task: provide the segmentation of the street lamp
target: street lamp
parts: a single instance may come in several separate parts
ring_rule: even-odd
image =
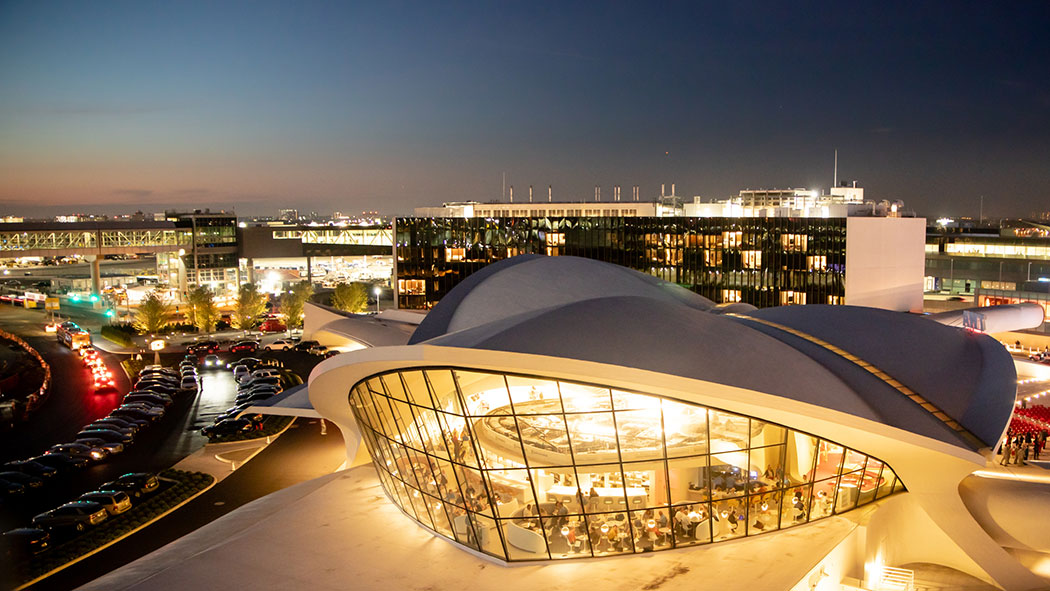
[[[378,316],[379,310],[379,298],[381,291],[380,287],[376,285],[373,292],[376,298],[376,312]]]
[[[150,349],[155,352],[154,361],[154,365],[160,365],[160,360],[159,355],[161,350],[165,349],[166,343],[163,339],[157,339],[149,342]]]

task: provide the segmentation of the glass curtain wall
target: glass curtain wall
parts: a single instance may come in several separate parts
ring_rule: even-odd
[[[361,382],[350,389],[350,402],[385,491],[405,513],[439,534],[472,548],[508,561],[563,559],[653,551],[710,543],[787,528],[849,510],[904,488],[885,463],[841,445],[769,422],[655,396],[578,383],[461,369],[436,368],[386,373]]]
[[[792,304],[841,304],[844,293],[845,253],[845,218],[548,217],[528,218],[399,218],[396,222],[396,253],[398,262],[399,308],[430,308],[467,276],[494,262],[521,254],[570,255],[613,263],[677,283],[717,302],[744,302],[763,307]]]

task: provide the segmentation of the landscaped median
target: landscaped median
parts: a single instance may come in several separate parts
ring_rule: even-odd
[[[162,485],[159,491],[136,502],[131,509],[119,515],[109,517],[98,526],[78,535],[66,537],[56,532],[53,536],[51,549],[17,565],[17,573],[23,586],[96,552],[156,520],[209,488],[217,479],[206,473],[167,469],[159,475]]]

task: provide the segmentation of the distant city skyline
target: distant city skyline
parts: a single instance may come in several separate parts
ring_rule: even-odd
[[[1050,208],[1050,39],[1050,3],[880,3],[872,5],[752,3],[725,5],[618,3],[443,4],[255,3],[8,2],[0,11],[0,215],[48,216],[64,213],[126,213],[198,208],[233,209],[240,216],[273,215],[281,208],[408,215],[414,208],[452,200],[499,200],[503,177],[525,201],[529,184],[544,201],[550,184],[556,200],[591,200],[596,183],[610,201],[613,185],[640,185],[643,201],[657,197],[661,183],[676,183],[680,197],[726,198],[744,188],[831,188],[834,149],[839,149],[839,180],[859,180],[869,199],[903,200],[908,208],[928,217],[978,215],[982,195],[986,217],[1022,216]]]

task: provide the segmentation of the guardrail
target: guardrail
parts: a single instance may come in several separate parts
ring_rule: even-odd
[[[30,413],[40,407],[47,398],[52,379],[50,366],[36,350],[21,338],[16,335],[0,329],[0,337],[13,342],[20,346],[40,364],[44,372],[43,382],[38,390],[29,394],[26,398],[26,409],[23,415],[23,421],[27,418]]]

